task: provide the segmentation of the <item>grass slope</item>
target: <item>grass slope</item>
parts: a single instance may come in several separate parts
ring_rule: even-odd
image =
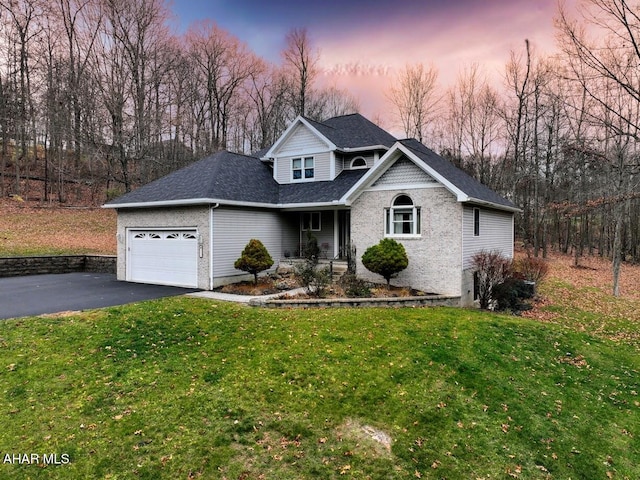
[[[116,214],[112,209],[87,208],[38,207],[28,203],[23,204],[10,200],[0,200],[0,257],[17,256],[77,254],[116,254]]]
[[[0,324],[0,416],[0,455],[26,453],[69,455],[70,464],[54,466],[0,463],[0,478],[200,478],[255,479],[346,478],[553,479],[640,478],[639,349],[557,325],[459,309],[384,309],[275,311],[187,298],[174,298],[91,312],[72,317],[11,320]]]

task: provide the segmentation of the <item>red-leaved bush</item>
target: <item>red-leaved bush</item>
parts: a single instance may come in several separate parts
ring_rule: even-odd
[[[538,257],[527,256],[518,260],[515,265],[516,272],[525,280],[538,283],[546,277],[549,271],[549,267],[546,261]]]

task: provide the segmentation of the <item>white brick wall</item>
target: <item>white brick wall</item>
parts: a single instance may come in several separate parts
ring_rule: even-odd
[[[368,271],[362,264],[360,258],[367,248],[379,242],[384,236],[384,208],[389,207],[394,197],[401,193],[409,195],[417,206],[421,207],[421,237],[408,239],[396,238],[406,249],[409,260],[408,268],[399,274],[397,278],[392,280],[392,284],[409,286],[429,292],[454,295],[461,295],[462,275],[462,206],[456,201],[455,197],[444,188],[424,188],[419,189],[376,191],[366,191],[352,204],[351,223],[351,237],[357,249],[358,262],[357,267],[358,275],[371,281],[385,282],[381,277]]]

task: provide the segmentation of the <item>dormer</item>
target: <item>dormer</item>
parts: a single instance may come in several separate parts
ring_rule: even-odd
[[[268,151],[263,158],[273,159],[273,166],[274,178],[279,184],[298,183],[313,181],[322,181],[333,180],[331,164],[335,164],[335,151],[337,146],[314,128],[310,121],[303,117],[298,117],[287,129]]]
[[[323,122],[317,122],[301,116],[297,117],[261,159],[273,162],[273,178],[280,184],[289,184],[324,181],[332,181],[344,170],[358,170],[371,168],[395,141],[395,138],[359,114],[352,114],[328,119]]]

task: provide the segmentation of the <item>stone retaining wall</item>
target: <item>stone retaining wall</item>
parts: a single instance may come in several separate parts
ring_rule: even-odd
[[[107,273],[116,273],[116,256],[91,255],[68,255],[64,256],[10,257],[0,258],[0,277],[6,277],[45,274],[56,274],[80,272]]]
[[[263,300],[257,299],[250,302],[251,305],[272,308],[305,308],[328,307],[408,307],[431,306],[444,306],[459,307],[460,303],[461,297],[457,296],[437,295],[430,295],[428,296],[400,297],[384,298],[341,298],[309,299],[277,299]]]

